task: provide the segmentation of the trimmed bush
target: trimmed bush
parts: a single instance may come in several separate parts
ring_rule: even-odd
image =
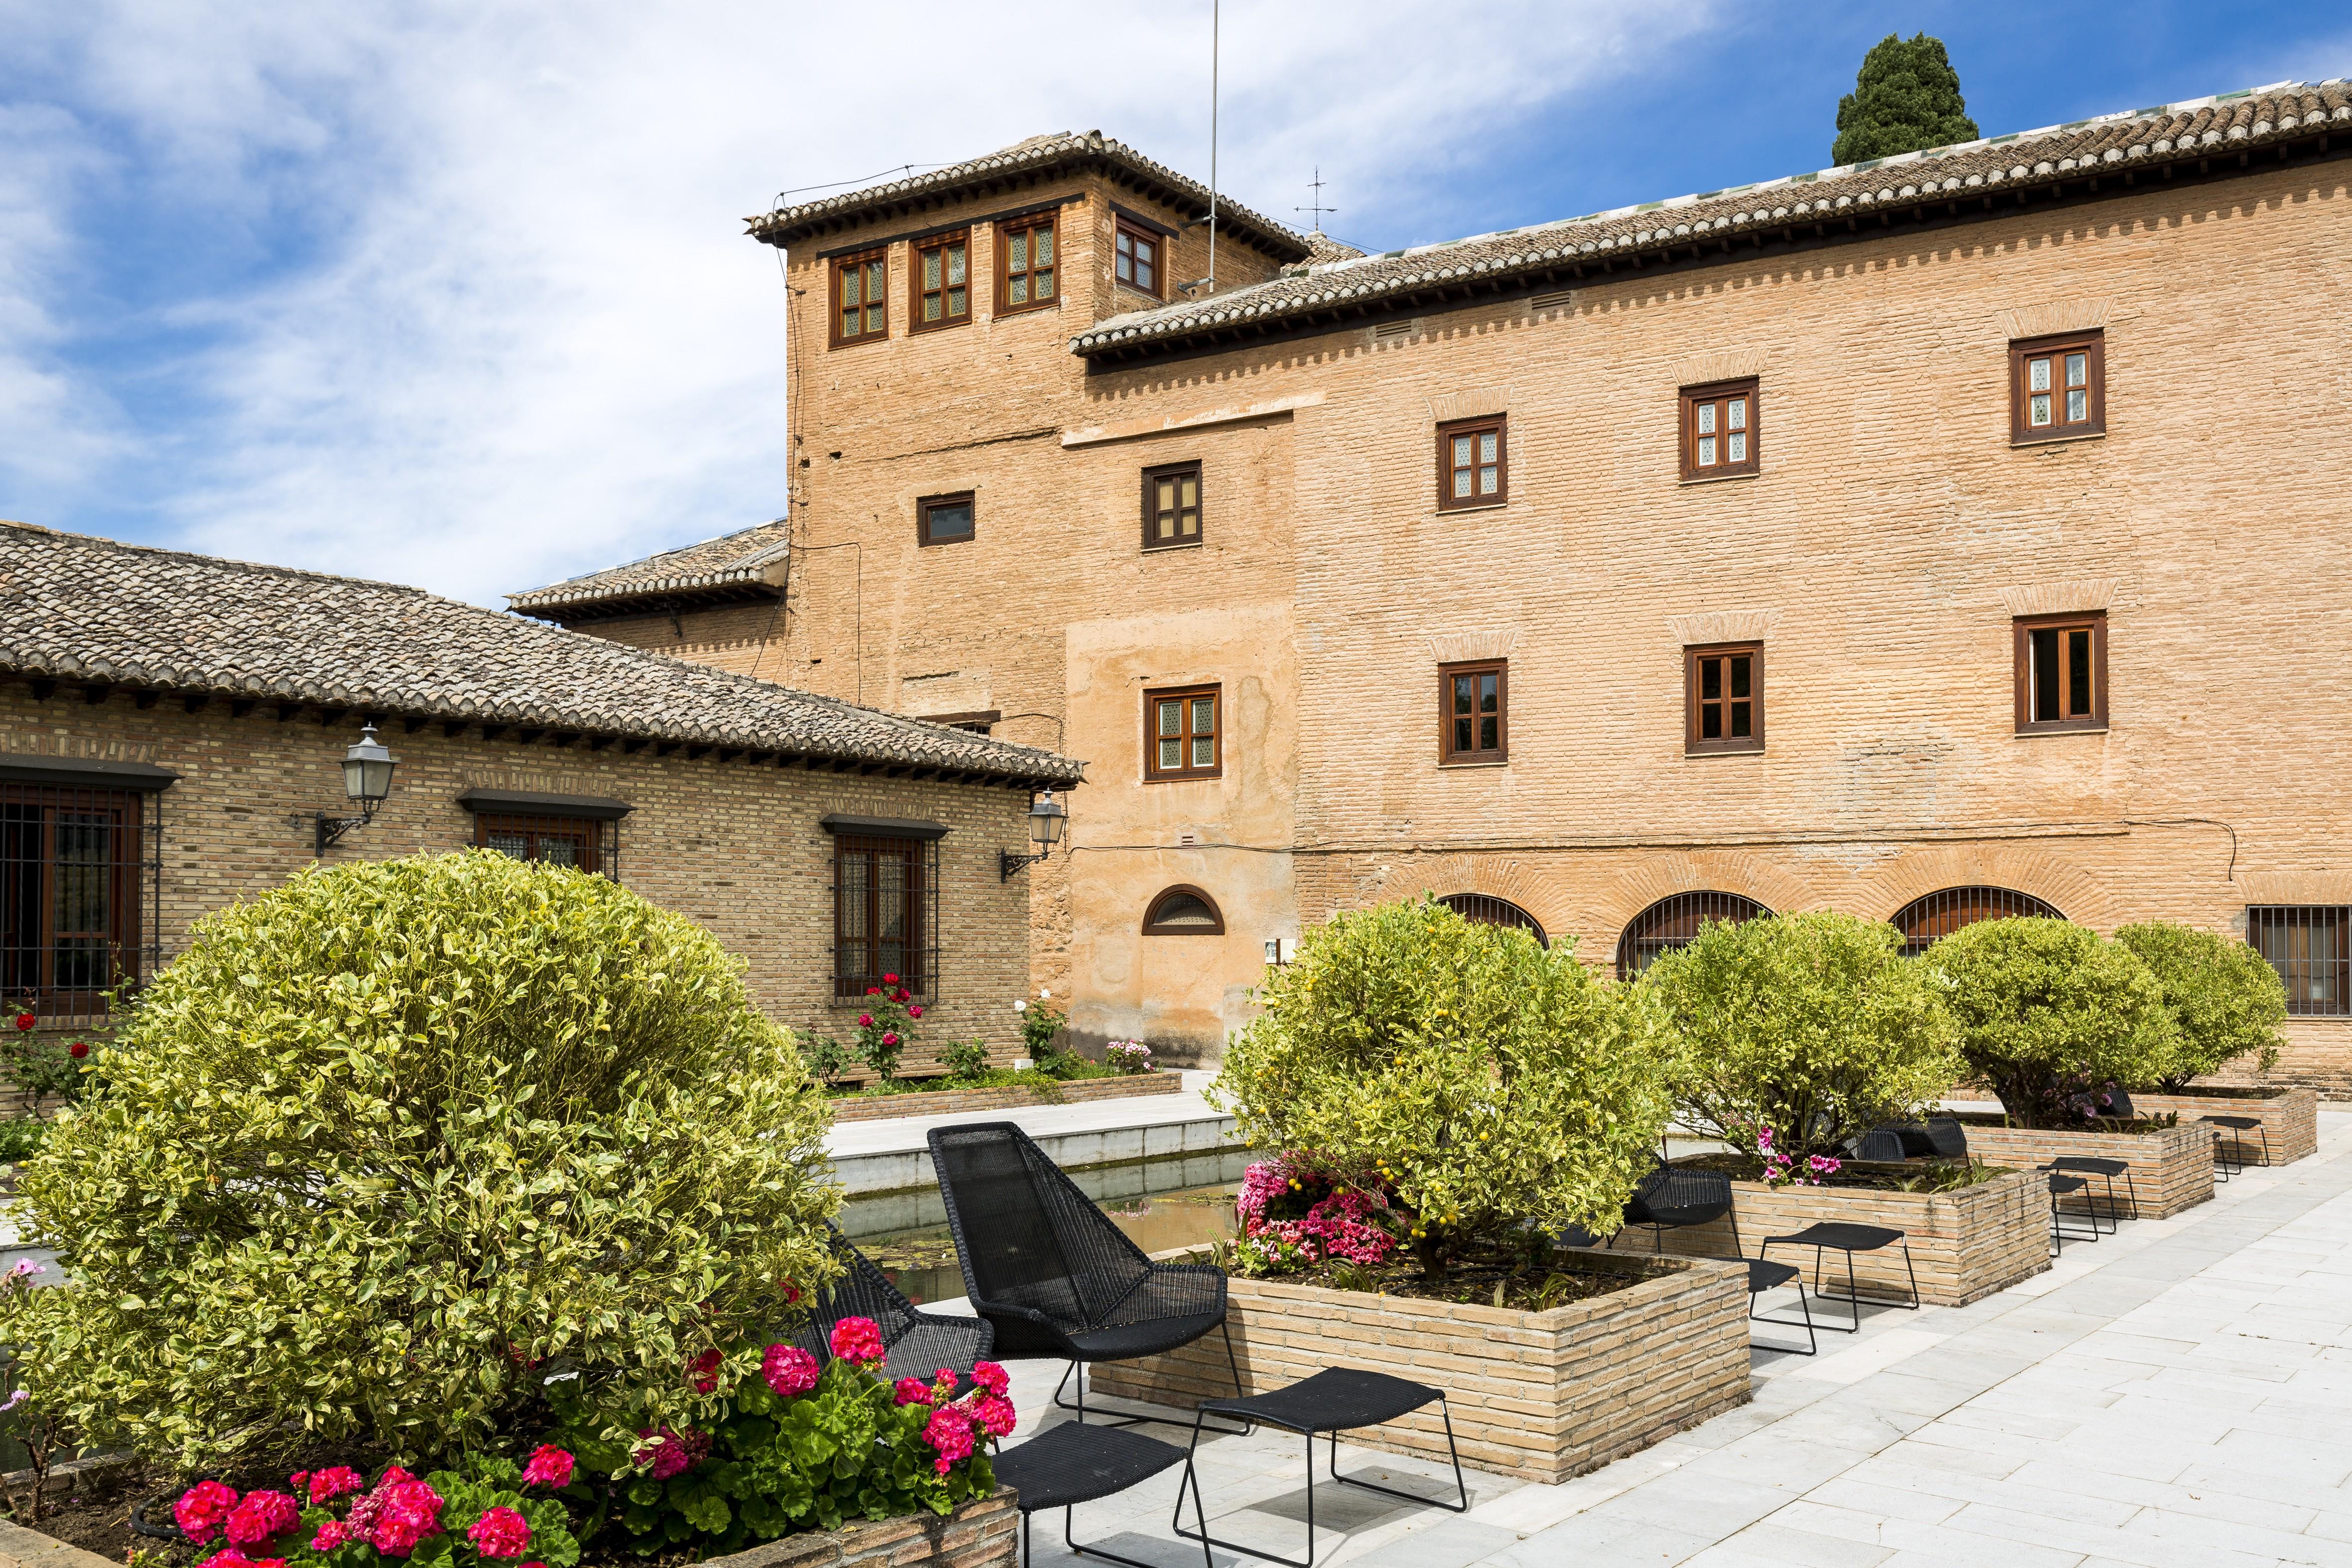
[[[2265,1074],[2274,1066],[2280,1051],[2279,1026],[2286,1015],[2284,985],[2273,966],[2252,946],[2178,924],[2158,922],[2118,927],[2113,939],[2142,960],[2157,981],[2179,1036],[2171,1057],[2158,1076],[2127,1083],[2130,1088],[2157,1087],[2176,1093],[2199,1076],[2215,1073],[2231,1062],[2251,1054]]]
[[[1955,1026],[1938,988],[1919,967],[1901,956],[1902,935],[1885,922],[1830,912],[1707,923],[1690,944],[1662,955],[1647,969],[1641,983],[1659,995],[1680,1036],[1678,1099],[1690,1123],[1744,1150],[1757,1149],[1760,1133],[1801,1171],[1810,1155],[1831,1155],[1843,1140],[1883,1122],[1907,1118],[1946,1092],[1961,1072]]]
[[[2106,1092],[2116,1086],[2156,1081],[2172,1059],[2178,1034],[2155,977],[2129,949],[2062,919],[2017,917],[1978,921],[1936,942],[1921,962],[1941,980],[1959,1031],[1959,1050],[1972,1073],[1993,1089],[2017,1124],[2045,1129],[2077,1126],[2101,1111]]]
[[[19,1221],[63,1256],[72,1284],[19,1294],[0,1310],[0,1338],[18,1348],[20,1379],[41,1406],[68,1413],[91,1448],[123,1445],[196,1469],[257,1459],[311,1437],[381,1443],[399,1457],[446,1454],[491,1436],[531,1408],[551,1363],[681,1427],[695,1409],[686,1363],[775,1327],[784,1282],[810,1289],[833,1270],[820,1226],[837,1198],[817,1177],[825,1113],[784,1032],[751,1006],[738,962],[701,928],[596,875],[472,852],[306,872],[283,888],[199,922],[188,950],[148,988],[100,1070],[100,1088],[20,1170]]]
[[[1276,969],[1258,997],[1264,1009],[1230,1046],[1219,1082],[1246,1139],[1259,1148],[1300,1151],[1318,1166],[1392,1194],[1425,1269],[1436,1273],[1464,1243],[1528,1222],[1612,1232],[1670,1112],[1664,1016],[1649,994],[1596,978],[1561,941],[1547,952],[1524,931],[1471,923],[1433,900],[1341,915],[1304,936],[1296,963]]]

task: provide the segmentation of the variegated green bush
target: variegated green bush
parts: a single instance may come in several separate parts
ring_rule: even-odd
[[[2266,1073],[2275,1065],[2280,1051],[2279,1027],[2286,1016],[2284,989],[2277,970],[2252,946],[2176,923],[2152,922],[2118,927],[2113,940],[2140,959],[2156,979],[2178,1033],[2172,1053],[2160,1070],[2145,1071],[2127,1088],[2179,1091],[2200,1076],[2217,1072],[2233,1061],[2251,1057],[2257,1071]]]
[[[1642,979],[1663,1000],[1681,1038],[1679,1098],[1689,1124],[1749,1151],[1763,1139],[1801,1171],[1811,1156],[1832,1157],[1842,1141],[1883,1121],[1899,1121],[1944,1094],[1964,1071],[1942,989],[1922,967],[1901,956],[1902,936],[1891,925],[1852,915],[1820,912],[1706,924],[1691,943],[1657,957]]]
[[[198,924],[188,950],[150,985],[104,1062],[99,1089],[20,1170],[19,1223],[62,1253],[72,1284],[16,1294],[0,1316],[31,1398],[71,1416],[89,1446],[124,1445],[192,1467],[259,1457],[314,1435],[383,1443],[394,1455],[427,1457],[487,1438],[532,1407],[545,1375],[562,1368],[681,1427],[699,1412],[683,1368],[691,1357],[775,1329],[786,1281],[806,1291],[830,1271],[821,1228],[836,1197],[819,1177],[824,1112],[786,1033],[752,1007],[736,961],[706,931],[601,877],[478,852],[312,871]]]
[[[1242,1134],[1259,1149],[1301,1152],[1319,1167],[1386,1188],[1409,1218],[1410,1239],[1433,1271],[1465,1243],[1530,1220],[1551,1229],[1573,1224],[1612,1232],[1669,1113],[1666,1030],[1654,999],[1588,972],[1564,940],[1546,950],[1525,931],[1473,923],[1427,899],[1341,915],[1303,936],[1296,963],[1276,969],[1258,996],[1264,1009],[1230,1044],[1218,1090],[1234,1107]]]

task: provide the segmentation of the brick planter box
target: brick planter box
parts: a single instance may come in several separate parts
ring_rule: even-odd
[[[700,1568],[1013,1568],[1018,1562],[1019,1517],[1013,1490],[1000,1487],[992,1496],[966,1503],[947,1518],[928,1514],[879,1521],[857,1521],[833,1531],[814,1531],[789,1536],[736,1553],[705,1560]],[[118,1563],[31,1530],[0,1521],[0,1564],[9,1568],[121,1568]]]
[[[967,1113],[1053,1103],[1079,1103],[1178,1093],[1181,1088],[1181,1074],[1168,1071],[1118,1077],[1078,1080],[1062,1083],[1058,1101],[1048,1101],[1027,1087],[1012,1086],[967,1090],[910,1092],[887,1096],[844,1096],[830,1100],[835,1123]]]
[[[2316,1152],[2316,1092],[2307,1086],[2268,1090],[2235,1087],[2193,1088],[2183,1093],[2134,1092],[2134,1107],[2151,1116],[2176,1113],[2186,1124],[2210,1114],[2256,1118],[2264,1124],[2272,1164],[2287,1165]],[[2262,1158],[2262,1136],[2250,1132],[2241,1135],[2249,1145],[2242,1152],[2250,1163]]]
[[[2130,1166],[2130,1187],[2120,1177],[2115,1185],[2116,1199],[2129,1217],[2164,1218],[2212,1198],[2214,1179],[2212,1129],[2188,1124],[2169,1129],[2139,1133],[2047,1131],[1988,1125],[1962,1118],[1970,1152],[1989,1163],[2021,1167],[2040,1166],[2061,1155],[2123,1159]],[[2094,1176],[2091,1190],[2104,1202],[2106,1184]],[[2137,1193],[2137,1212],[2129,1208],[2132,1192]],[[2068,1206],[2080,1208],[2079,1198]]]
[[[1851,1187],[1792,1186],[1776,1188],[1750,1180],[1734,1182],[1734,1215],[1745,1253],[1757,1257],[1767,1236],[1793,1234],[1819,1221],[1868,1224],[1904,1231],[1923,1305],[1964,1306],[2050,1268],[2047,1186],[2038,1175],[2012,1170],[1967,1188],[1943,1193],[1882,1191]],[[1853,1258],[1855,1292],[1873,1299],[1909,1301],[1910,1281],[1901,1247],[1892,1247]],[[1664,1232],[1662,1242],[1669,1253],[1728,1258],[1734,1251],[1729,1220]],[[1822,1254],[1822,1281],[1844,1290],[1846,1259],[1834,1251]],[[1771,1259],[1806,1268],[1810,1290],[1811,1249],[1775,1248]],[[1647,1249],[1654,1244],[1651,1233],[1629,1229],[1617,1239],[1618,1250]]]
[[[1605,1296],[1539,1313],[1236,1278],[1230,1281],[1228,1319],[1246,1392],[1261,1395],[1336,1364],[1377,1370],[1443,1388],[1464,1465],[1549,1484],[1585,1473],[1749,1401],[1749,1356],[1745,1268],[1712,1260],[1640,1259],[1592,1252],[1597,1268],[1660,1273]],[[1169,1354],[1091,1368],[1092,1387],[1099,1394],[1185,1407],[1234,1392],[1223,1336],[1213,1334]],[[1438,1408],[1433,1405],[1397,1423],[1347,1434],[1351,1443],[1444,1461],[1447,1448]]]

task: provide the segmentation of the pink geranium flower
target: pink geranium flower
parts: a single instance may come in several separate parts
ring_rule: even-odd
[[[355,1533],[348,1523],[339,1520],[330,1519],[320,1527],[310,1544],[313,1552],[322,1553],[331,1551],[355,1539]]]
[[[696,1393],[707,1395],[714,1392],[717,1386],[716,1374],[723,1361],[722,1353],[714,1347],[700,1354],[689,1364],[688,1369]]]
[[[710,1437],[689,1429],[681,1435],[664,1426],[656,1436],[651,1429],[641,1429],[638,1437],[655,1439],[632,1456],[636,1463],[649,1466],[652,1478],[663,1481],[687,1471],[709,1454]]]
[[[914,1404],[929,1405],[932,1400],[932,1389],[930,1385],[919,1378],[910,1376],[898,1379],[894,1385],[894,1403],[900,1406]]]
[[[198,1568],[285,1568],[285,1560],[281,1558],[249,1559],[233,1547],[215,1553],[203,1562]]]
[[[955,1405],[934,1410],[921,1436],[936,1450],[935,1470],[941,1476],[946,1475],[955,1462],[969,1458],[974,1450],[974,1438],[969,1413]]]
[[[829,1343],[832,1353],[837,1358],[857,1364],[877,1364],[886,1359],[887,1352],[877,1324],[869,1318],[851,1316],[838,1320],[831,1332]]]
[[[310,1472],[308,1479],[310,1500],[315,1505],[324,1505],[341,1497],[361,1491],[364,1483],[359,1473],[352,1468],[337,1466]]]
[[[520,1557],[529,1546],[531,1535],[530,1524],[520,1512],[508,1506],[495,1506],[487,1510],[467,1530],[467,1537],[485,1558],[498,1559]]]
[[[239,1547],[257,1545],[294,1528],[299,1522],[299,1509],[294,1498],[281,1491],[260,1490],[250,1492],[227,1513],[225,1522],[226,1537],[231,1544]]]
[[[190,1542],[199,1544],[207,1542],[217,1533],[229,1512],[238,1501],[239,1494],[219,1480],[203,1480],[184,1492],[173,1506],[174,1521]]]
[[[975,1363],[972,1373],[973,1383],[989,1394],[1001,1397],[1006,1396],[1009,1386],[1009,1375],[1001,1364],[984,1360]]]
[[[779,1396],[791,1399],[806,1394],[816,1385],[820,1374],[819,1364],[811,1354],[796,1346],[780,1343],[771,1345],[763,1354],[761,1368],[763,1378]]]
[[[534,1450],[522,1472],[522,1480],[526,1486],[542,1486],[556,1490],[567,1486],[572,1482],[575,1466],[574,1457],[567,1451],[554,1445],[541,1445]]]
[[[1011,1436],[1017,1424],[1017,1415],[1010,1400],[998,1396],[983,1394],[976,1402],[973,1408],[973,1418],[981,1428],[992,1436],[1000,1437]]]

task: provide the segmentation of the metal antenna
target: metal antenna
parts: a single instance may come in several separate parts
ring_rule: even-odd
[[[1207,277],[1209,292],[1213,295],[1216,286],[1216,256],[1218,172],[1217,167],[1221,0],[1213,0],[1213,61],[1211,197],[1209,219],[1209,265]]]
[[[1320,204],[1320,191],[1324,185],[1319,177],[1319,164],[1315,168],[1315,176],[1310,184],[1315,193],[1312,205],[1294,207],[1294,212],[1305,212],[1313,214],[1313,232],[1318,235],[1322,233],[1319,217],[1326,214],[1336,214],[1338,209],[1325,206]]]

